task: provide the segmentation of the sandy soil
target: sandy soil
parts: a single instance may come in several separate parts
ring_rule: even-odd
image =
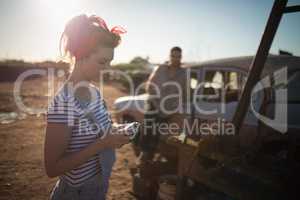
[[[0,200],[5,199],[35,199],[39,200],[44,199],[48,199],[51,190],[57,179],[50,179],[45,175],[43,161],[43,146],[45,130],[45,115],[38,116],[28,114],[27,118],[8,124],[1,124],[0,129]],[[113,169],[108,196],[108,199],[136,199],[132,194],[132,179],[129,168],[134,167],[136,158],[129,143],[117,151],[117,161]],[[31,106],[46,107],[47,103],[47,84],[46,80],[37,79],[26,81],[22,86],[22,98],[27,106]],[[13,93],[14,83],[0,83],[0,112],[10,112],[14,111],[19,112],[14,102]],[[109,109],[111,109],[113,101],[117,98],[126,94],[114,86],[109,85],[105,85],[103,90]]]

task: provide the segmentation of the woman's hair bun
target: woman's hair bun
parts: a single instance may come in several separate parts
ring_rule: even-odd
[[[126,33],[126,30],[119,26],[114,27],[110,30],[103,19],[95,15],[88,16],[84,14],[73,17],[70,21],[68,21],[63,32],[61,36],[60,43],[60,51],[62,56],[70,59],[75,58],[77,61],[91,54],[99,45],[112,47],[115,48],[120,43],[121,39],[120,34]]]

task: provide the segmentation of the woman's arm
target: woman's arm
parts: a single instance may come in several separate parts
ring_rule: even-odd
[[[65,124],[55,123],[48,123],[46,130],[46,134],[44,152],[45,166],[46,172],[49,177],[55,177],[73,169],[87,161],[87,160],[100,151],[106,148],[117,148],[124,144],[129,142],[129,137],[123,134],[108,134],[105,138],[96,140],[92,143],[78,152],[70,153],[65,153],[71,136],[71,128]]]

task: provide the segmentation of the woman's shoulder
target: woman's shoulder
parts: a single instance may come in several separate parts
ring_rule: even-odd
[[[79,111],[74,98],[72,98],[71,92],[67,90],[65,86],[60,87],[52,99],[48,104],[47,115],[47,122],[64,123],[69,123],[67,124],[72,125],[74,124],[74,120],[78,117]]]
[[[91,85],[90,89],[92,90],[92,94],[93,92],[96,96],[96,98],[102,98],[102,93],[99,88],[100,87],[95,86],[97,85],[92,84]]]
[[[53,97],[53,100],[65,100],[63,101],[67,100],[70,95],[69,95],[70,93],[65,85],[64,85],[60,87],[57,91]]]
[[[75,100],[74,99],[73,93],[65,84],[60,87],[51,99],[48,105],[48,107],[50,107],[59,104],[57,103],[64,104],[70,103]]]

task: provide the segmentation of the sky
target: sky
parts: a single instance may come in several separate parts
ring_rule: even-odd
[[[0,59],[21,59],[29,61],[57,60],[59,56],[59,38],[67,21],[74,16],[81,14],[95,14],[102,17],[110,27],[120,25],[126,29],[127,33],[122,36],[122,42],[115,52],[114,63],[127,62],[136,56],[149,57],[151,62],[158,63],[168,60],[169,51],[172,46],[180,46],[183,50],[183,62],[190,62],[203,61],[213,59],[249,55],[254,55],[256,51],[267,20],[273,4],[273,0],[1,0],[0,7],[0,22],[1,26],[0,33]],[[270,52],[277,55],[279,49],[287,50],[300,57],[300,13],[286,14],[282,20]],[[289,5],[300,4],[300,0],[290,0]]]

